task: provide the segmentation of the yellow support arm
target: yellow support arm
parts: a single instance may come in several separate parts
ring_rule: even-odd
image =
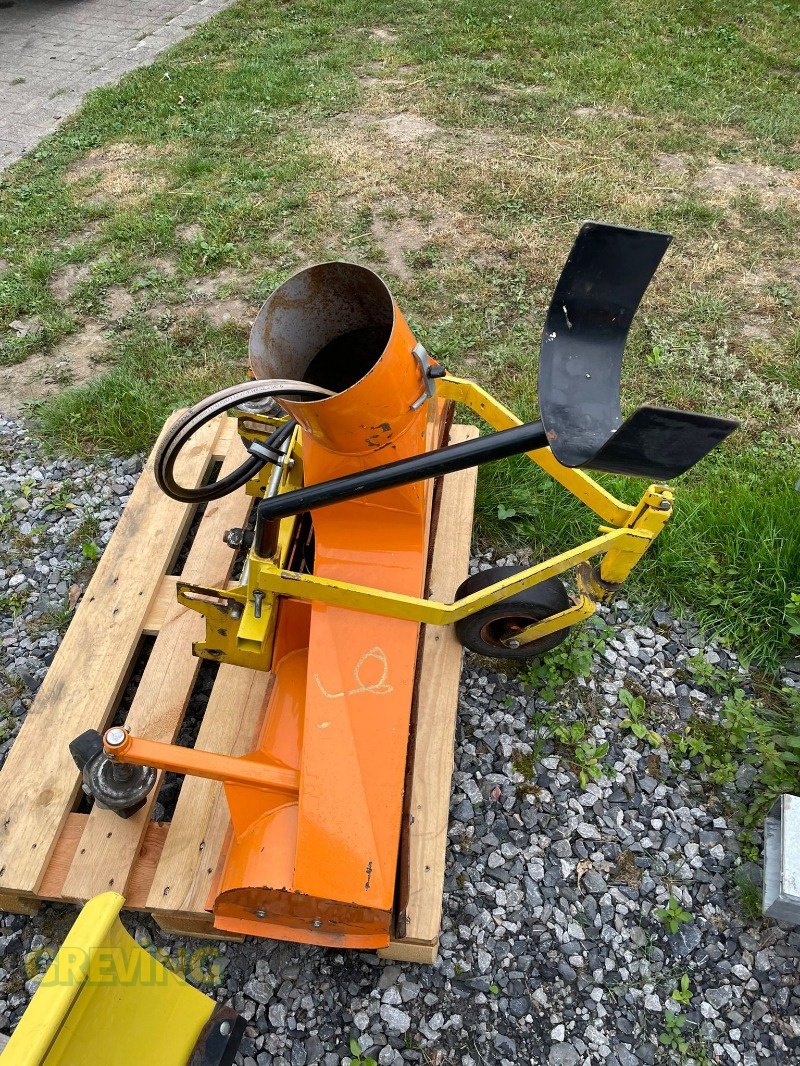
[[[617,526],[625,526],[630,520],[635,510],[616,498],[581,470],[564,467],[555,458],[549,448],[544,447],[525,454],[556,481],[608,523]],[[470,380],[448,376],[436,380],[436,396],[465,405],[496,430],[502,430],[521,425],[521,420],[487,392]]]

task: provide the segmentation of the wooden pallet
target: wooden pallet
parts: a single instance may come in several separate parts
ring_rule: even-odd
[[[190,646],[203,635],[203,618],[176,603],[174,568],[196,508],[167,499],[155,484],[150,457],[0,773],[0,909],[33,914],[42,900],[82,902],[110,888],[125,894],[127,909],[149,911],[167,932],[222,939],[204,906],[230,821],[221,783],[185,777],[171,822],[150,821],[158,787],[153,790],[144,809],[127,821],[94,806],[88,814],[78,813],[81,781],[68,750],[69,741],[87,729],[104,730],[115,716],[144,636],[156,637],[124,721],[133,733],[167,742],[175,741],[200,669]],[[450,628],[424,627],[422,632],[399,877],[395,938],[382,956],[431,963],[436,956],[441,914],[446,839],[461,650]],[[197,748],[238,755],[253,748],[272,675],[222,664],[219,669],[196,740]],[[467,572],[476,470],[449,475],[439,486],[429,572],[429,595],[447,601]],[[225,529],[243,525],[253,500],[241,491],[207,505],[183,565],[181,579],[219,586],[228,582],[234,554],[221,540]],[[201,485],[212,463],[221,462],[220,478],[241,463],[244,453],[234,420],[223,417],[203,429],[183,453],[182,482]],[[454,443],[476,435],[471,427],[454,426],[449,437]]]

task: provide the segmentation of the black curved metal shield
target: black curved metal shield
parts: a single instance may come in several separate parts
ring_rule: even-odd
[[[652,407],[641,407],[623,424],[620,405],[620,376],[623,354],[633,316],[671,240],[668,234],[587,221],[581,228],[559,280],[549,308],[542,337],[538,386],[540,411],[552,452],[564,467],[585,467],[665,481],[686,471],[738,427],[732,419]]]

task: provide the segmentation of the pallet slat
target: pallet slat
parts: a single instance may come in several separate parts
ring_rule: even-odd
[[[147,899],[154,874],[170,828],[168,823],[148,822],[145,835],[138,851],[135,864],[125,892],[126,909],[143,910],[147,909]],[[89,815],[75,813],[68,816],[37,894],[43,899],[62,900],[66,898],[63,890],[64,882],[76,854],[81,846],[81,841]]]
[[[118,525],[0,773],[0,891],[15,894],[36,893],[59,834],[79,788],[79,775],[67,747],[69,740],[89,728],[102,728],[113,709],[137,647],[143,623],[154,595],[182,537],[191,513],[191,507],[166,498],[154,482],[151,457],[123,512]],[[210,424],[185,451],[182,469],[186,483],[200,485],[220,426]]]
[[[230,823],[228,809],[221,782],[187,776],[183,783],[171,826],[171,831],[152,884],[147,906],[154,912],[166,911],[189,915],[202,914]],[[203,750],[242,755],[254,747],[273,675],[224,664],[220,668],[205,713],[195,747]]]
[[[167,611],[125,721],[133,734],[165,742],[175,741],[202,661],[192,654],[192,643],[203,638],[205,629],[202,617],[175,600]],[[64,897],[76,900],[86,900],[103,891],[124,888],[145,832],[158,792],[158,782],[142,809],[130,818],[123,820],[113,813],[95,806],[88,818],[81,842],[63,886]],[[188,554],[181,578],[224,586],[232,567],[234,554],[222,539],[225,529],[244,523],[252,500],[243,493],[235,493],[209,503]],[[229,443],[220,474],[222,478],[241,465],[246,451],[237,434]]]
[[[448,823],[462,650],[452,627],[427,626],[423,628],[410,788],[407,806],[409,817],[406,848],[402,858],[401,881],[408,885],[404,919],[404,935],[378,954],[400,961],[432,963],[436,958],[441,919]],[[429,581],[429,596],[450,603],[468,570],[477,469],[471,468],[446,477],[442,486]],[[453,426],[450,443],[476,438],[478,431],[475,427]]]

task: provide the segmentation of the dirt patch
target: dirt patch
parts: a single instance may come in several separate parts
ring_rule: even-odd
[[[767,343],[772,342],[773,338],[771,330],[771,320],[764,316],[752,315],[742,322],[740,329],[741,335],[745,340],[763,343]]]
[[[408,281],[413,277],[408,264],[408,256],[420,250],[434,237],[445,229],[443,221],[439,218],[425,224],[411,217],[388,220],[377,216],[373,221],[372,230],[374,237],[384,253],[388,267],[396,276]]]
[[[187,285],[192,297],[214,297],[222,287],[235,287],[241,290],[245,288],[248,283],[239,272],[232,268],[225,268],[217,274],[202,278],[189,281]]]
[[[660,153],[655,156],[655,163],[659,170],[668,174],[677,174],[686,172],[688,168],[688,157],[680,153],[676,154]]]
[[[533,84],[510,83],[496,82],[493,87],[492,93],[486,95],[490,96],[494,95],[498,98],[532,95],[544,93],[548,91],[546,85],[531,83]]]
[[[381,42],[390,44],[396,42],[398,38],[398,34],[394,31],[387,27],[374,27],[369,32],[370,37]]]
[[[726,163],[714,160],[697,178],[697,184],[702,188],[728,195],[735,195],[744,189],[754,190],[769,203],[774,203],[785,198],[800,204],[800,175],[776,167],[747,163]]]
[[[238,297],[228,298],[205,299],[171,308],[162,305],[150,309],[148,316],[152,321],[170,315],[175,321],[175,329],[182,331],[186,320],[201,315],[208,319],[216,327],[231,323],[250,329],[258,313],[258,306]]]
[[[216,327],[232,322],[250,328],[258,315],[258,308],[238,298],[212,300],[202,305],[202,311]]]
[[[53,295],[61,302],[66,302],[71,299],[75,289],[80,283],[88,278],[90,273],[90,266],[86,264],[69,264],[53,272],[50,282],[50,289]]]
[[[770,206],[784,200],[800,203],[800,174],[767,165],[739,162],[725,162],[713,160],[695,176],[695,183],[699,188],[731,198],[743,191],[753,191]],[[684,174],[689,172],[690,162],[688,155],[678,154],[659,154],[654,158],[657,168],[666,174]]]
[[[121,142],[91,150],[83,158],[72,163],[65,173],[66,180],[71,184],[90,180],[91,186],[87,198],[90,202],[112,198],[124,202],[134,201],[151,191],[163,187],[163,177],[148,173],[146,165],[167,153],[163,146],[159,149],[149,146]]]
[[[100,221],[93,221],[72,234],[67,238],[59,243],[58,246],[65,249],[72,249],[81,245],[88,244],[94,241],[102,229],[102,225]]]
[[[24,337],[37,332],[42,328],[41,320],[36,316],[15,319],[9,323],[8,328],[18,337]]]
[[[595,117],[612,119],[629,118],[633,117],[633,113],[628,109],[624,107],[606,107],[598,105],[590,105],[576,108],[572,112],[576,117],[597,118]]]
[[[422,116],[409,112],[384,116],[378,119],[377,124],[394,140],[403,145],[411,145],[423,140],[429,139],[441,134],[442,130],[438,125]]]
[[[188,243],[190,243],[202,237],[204,232],[203,227],[197,223],[187,223],[177,227],[175,233],[178,238]]]
[[[134,298],[128,290],[120,286],[115,286],[110,288],[107,294],[106,300],[108,311],[108,317],[112,320],[117,320],[123,317],[132,309],[134,302]]]
[[[30,357],[25,362],[4,368],[0,390],[0,412],[7,414],[18,414],[24,403],[45,398],[56,393],[67,386],[80,384],[92,379],[99,373],[99,365],[105,353],[107,341],[106,335],[99,323],[88,323],[81,332],[65,339],[50,352]]]
[[[173,276],[176,272],[176,267],[173,259],[163,257],[157,257],[151,260],[151,269],[166,277]]]

